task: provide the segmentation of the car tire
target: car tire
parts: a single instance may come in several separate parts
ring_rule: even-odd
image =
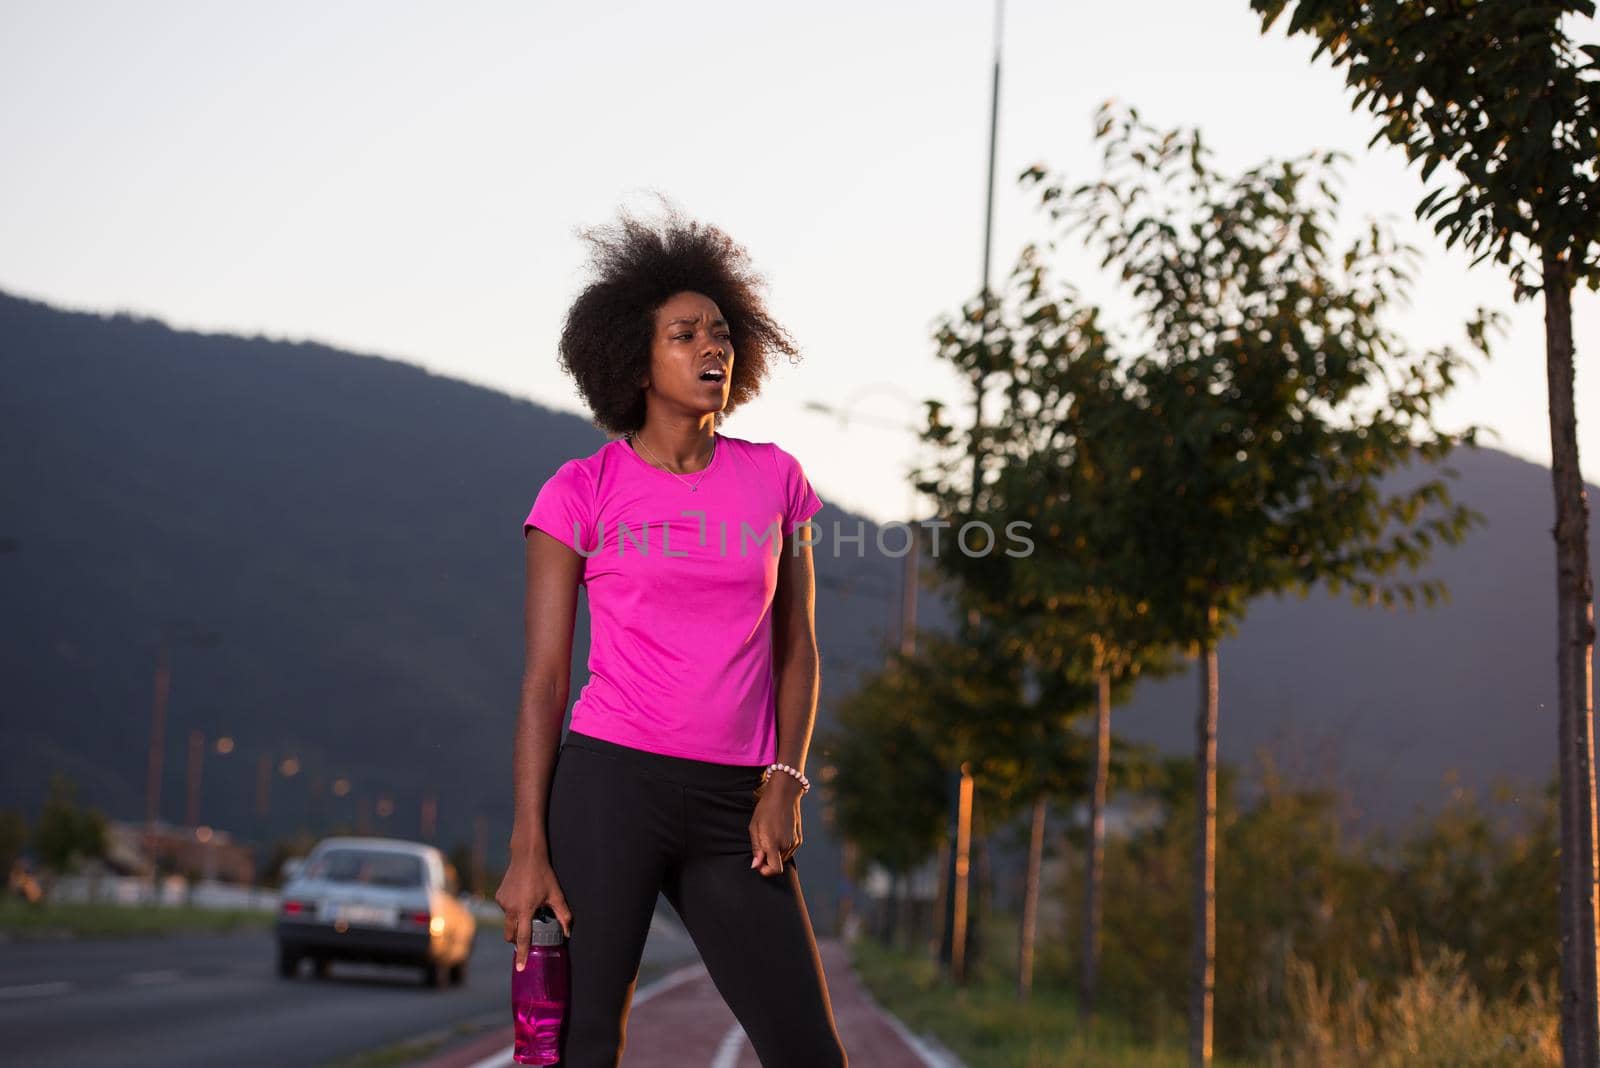
[[[281,943],[278,948],[277,971],[279,977],[285,979],[292,979],[296,977],[300,962],[300,955],[291,951]]]
[[[459,987],[466,984],[468,964],[465,959],[451,966],[449,970],[449,982],[451,986]]]
[[[425,962],[422,967],[422,982],[424,986],[435,989],[445,989],[449,984],[449,967],[441,962]]]

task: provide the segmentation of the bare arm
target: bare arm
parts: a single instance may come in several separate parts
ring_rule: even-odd
[[[516,965],[519,970],[526,964],[533,915],[547,904],[570,937],[572,918],[549,857],[547,826],[548,799],[569,692],[570,668],[578,584],[584,567],[581,555],[536,527],[526,531],[525,664],[513,747],[514,814],[510,845],[510,863],[495,898],[505,914],[505,940],[516,945]]]
[[[809,528],[803,527],[785,538],[775,596],[773,637],[778,729],[777,760],[803,771],[814,725],[820,680],[820,659],[814,623],[815,579],[811,544],[805,538]],[[798,791],[799,782],[785,775]]]
[[[809,530],[803,526],[784,539],[774,600],[772,632],[776,694],[777,760],[803,772],[815,721],[820,679],[820,658],[816,638],[814,616],[815,582]],[[792,775],[775,771],[761,791],[764,802],[770,795],[777,810],[772,818],[759,810],[752,823],[752,843],[756,864],[765,876],[782,872],[782,862],[798,848],[803,838],[799,806],[803,788]]]
[[[525,661],[513,754],[514,790],[513,850],[529,848],[541,853],[547,852],[546,825],[548,794],[570,690],[570,669],[579,581],[584,561],[577,553],[538,528],[530,528],[526,534]]]

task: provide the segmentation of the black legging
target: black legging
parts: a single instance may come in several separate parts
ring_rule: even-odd
[[[753,853],[748,830],[764,766],[722,764],[647,752],[569,730],[557,757],[547,810],[550,861],[572,914],[569,950],[571,993],[561,1040],[562,1068],[617,1068],[626,1040],[626,1019],[658,894],[663,892],[686,926],[715,985],[746,1032],[764,1068],[845,1068],[848,1062],[836,1029],[822,967],[793,855],[780,875],[768,876],[751,867]]]

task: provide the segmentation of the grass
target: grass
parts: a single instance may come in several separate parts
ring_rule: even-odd
[[[417,1063],[437,1053],[450,1036],[445,1033],[436,1033],[425,1037],[401,1042],[377,1049],[358,1053],[347,1057],[326,1062],[319,1068],[400,1068]]]
[[[1382,1001],[1373,996],[1371,984],[1348,976],[1338,994],[1300,961],[1291,962],[1290,1016],[1294,1023],[1295,1039],[1278,1049],[1273,1064],[1294,1068],[1559,1068],[1561,1057],[1558,1015],[1559,993],[1552,982],[1526,984],[1520,997],[1486,1000],[1470,982],[1460,952],[1445,952],[1430,960],[1415,962],[1413,974],[1403,977],[1393,995]]]
[[[325,1062],[318,1068],[403,1068],[433,1056],[448,1044],[460,1039],[478,1036],[496,1026],[480,1016],[473,1020],[464,1021],[379,1048],[360,1052]],[[509,1008],[505,1015],[505,1023],[510,1024]]]
[[[1014,978],[993,972],[975,977],[961,990],[946,982],[932,961],[888,948],[864,938],[853,945],[850,953],[858,973],[878,1003],[901,1019],[913,1032],[933,1034],[970,1068],[1187,1068],[1186,1048],[1181,1044],[1143,1041],[1114,1019],[1102,1018],[1087,1032],[1079,1024],[1075,1002],[1068,991],[1036,987],[1028,1002],[1017,1001]],[[1218,1057],[1212,1062],[1219,1068],[1244,1068],[1246,1063]]]
[[[34,903],[6,900],[0,903],[0,932],[11,939],[24,940],[81,937],[137,937],[187,932],[222,933],[254,930],[271,931],[275,918],[274,912],[255,910],[223,910],[181,906],[126,906],[101,903]]]

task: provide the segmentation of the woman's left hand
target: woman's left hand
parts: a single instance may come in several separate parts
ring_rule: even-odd
[[[783,862],[791,857],[803,841],[800,808],[803,787],[793,777],[783,772],[774,772],[760,790],[756,808],[749,827],[753,856],[751,868],[758,868],[764,876],[782,874]]]

